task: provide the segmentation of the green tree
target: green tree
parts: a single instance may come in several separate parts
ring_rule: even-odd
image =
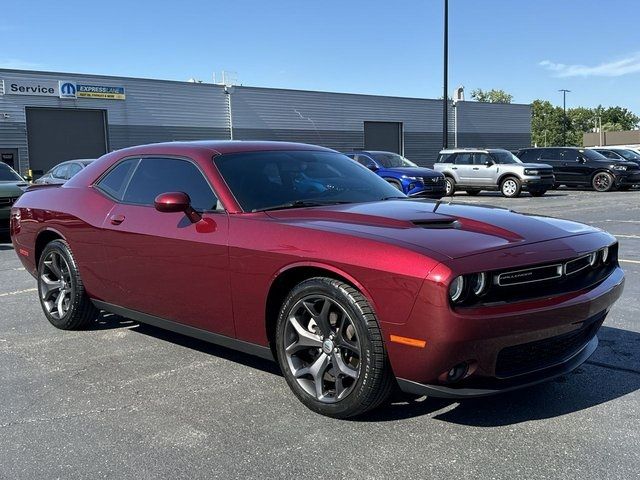
[[[486,91],[479,88],[471,91],[471,97],[479,102],[496,103],[511,103],[513,98],[512,94],[509,94],[503,90],[497,89],[493,89]]]

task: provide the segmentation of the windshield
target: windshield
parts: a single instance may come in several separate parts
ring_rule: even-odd
[[[627,160],[639,161],[640,159],[640,154],[639,154],[632,150],[613,150]]]
[[[7,165],[3,163],[0,163],[0,181],[24,181],[16,172]]]
[[[275,208],[279,206],[289,207],[378,201],[387,197],[405,197],[405,195],[373,172],[339,153],[319,151],[264,151],[227,154],[216,157],[214,162],[241,207],[248,212]]]
[[[375,161],[381,165],[386,168],[403,167],[417,167],[419,166],[404,157],[398,154],[393,153],[389,152],[370,152]]]
[[[522,163],[520,159],[519,159],[514,155],[510,152],[506,150],[491,150],[491,155],[498,164],[515,164]]]
[[[609,162],[613,159],[609,159],[600,153],[594,150],[587,149],[583,150],[579,150],[580,154],[587,158],[588,159],[600,161],[609,161]]]

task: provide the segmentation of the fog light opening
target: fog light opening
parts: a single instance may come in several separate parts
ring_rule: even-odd
[[[467,374],[470,365],[466,362],[461,363],[456,365],[450,369],[447,373],[446,377],[446,381],[450,383],[454,383],[464,378]]]

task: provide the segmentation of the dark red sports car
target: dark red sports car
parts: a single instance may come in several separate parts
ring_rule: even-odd
[[[47,319],[59,329],[85,328],[103,310],[278,361],[290,387],[304,404],[322,414],[342,418],[360,414],[383,403],[396,383],[407,393],[447,397],[464,397],[488,395],[540,382],[574,369],[591,355],[597,346],[596,332],[623,288],[624,275],[618,264],[616,239],[601,230],[573,222],[498,209],[409,199],[370,170],[332,150],[303,144],[223,141],[156,144],[125,149],[105,155],[61,187],[33,187],[17,201],[10,216],[14,248],[27,269],[37,278],[40,301]]]

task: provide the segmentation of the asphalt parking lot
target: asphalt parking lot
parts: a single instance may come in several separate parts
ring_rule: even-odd
[[[621,263],[627,274],[626,290],[600,331],[600,346],[592,358],[572,374],[527,390],[486,399],[460,402],[432,399],[400,401],[355,421],[331,420],[308,411],[291,393],[275,364],[113,316],[102,318],[92,331],[66,332],[56,330],[45,320],[36,297],[35,280],[23,270],[10,244],[0,242],[0,478],[354,478],[529,478],[632,479],[640,476],[640,191],[601,193],[558,189],[541,198],[506,199],[489,192],[473,198],[459,193],[453,201],[502,206],[516,210],[577,220],[602,228],[619,237]]]

